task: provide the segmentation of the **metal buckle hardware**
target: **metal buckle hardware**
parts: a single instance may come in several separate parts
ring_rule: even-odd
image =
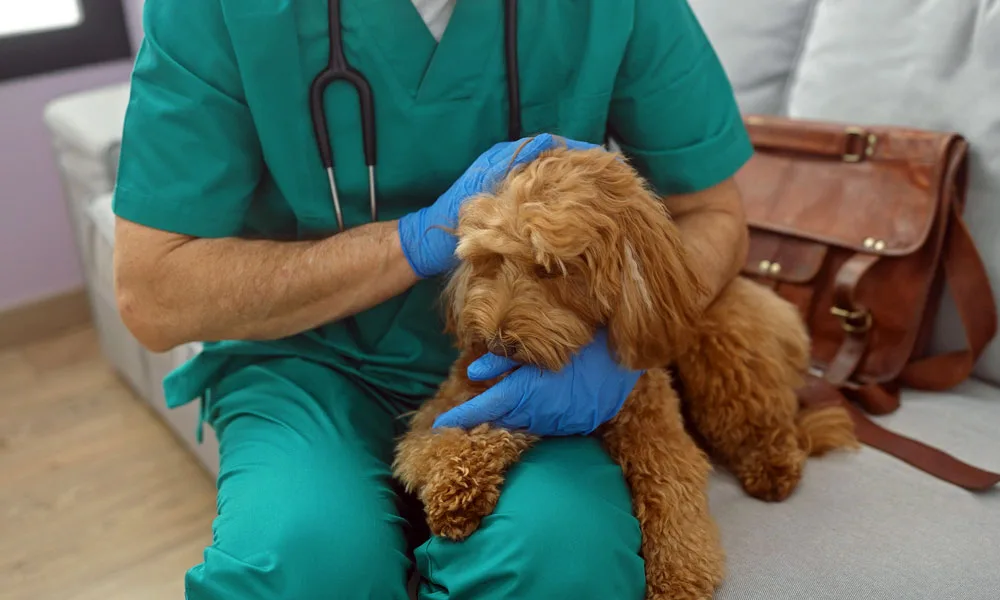
[[[833,315],[841,319],[843,329],[847,332],[852,333],[862,333],[867,331],[871,328],[873,320],[870,312],[866,309],[853,311],[834,306],[829,310]]]
[[[844,153],[842,159],[845,162],[854,163],[859,162],[865,157],[871,157],[874,153],[877,142],[877,136],[874,134],[870,134],[860,127],[850,126],[845,129],[845,133],[847,137]],[[860,149],[857,151],[851,151],[856,147]]]

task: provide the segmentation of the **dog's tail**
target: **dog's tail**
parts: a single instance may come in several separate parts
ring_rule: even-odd
[[[820,456],[831,451],[843,449],[858,449],[860,445],[855,434],[854,422],[845,407],[834,405],[805,408],[798,413],[796,420],[799,446],[808,456]]]

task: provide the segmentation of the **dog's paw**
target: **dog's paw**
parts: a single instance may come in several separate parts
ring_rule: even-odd
[[[643,531],[644,536],[643,551],[645,559],[646,591],[646,600],[712,600],[725,575],[725,551],[721,544],[717,528],[708,515],[683,519],[685,524],[680,530],[660,529],[653,523],[648,522]]]
[[[767,502],[779,502],[785,500],[795,491],[802,477],[803,467],[807,457],[792,437],[788,436],[787,440],[765,446],[747,453],[741,462],[736,474],[744,490],[751,496]]]
[[[453,473],[440,475],[429,485],[424,488],[422,496],[428,525],[432,534],[455,541],[462,541],[477,530],[483,517],[489,515],[495,509],[500,493],[500,483],[490,480],[478,480],[467,469],[455,465]]]
[[[685,590],[675,590],[660,592],[647,589],[646,600],[713,600],[714,596],[714,590],[708,591],[695,589]]]
[[[458,541],[463,540],[478,528],[482,518],[492,513],[498,501],[507,469],[533,441],[533,437],[481,425],[468,431],[457,429],[444,429],[432,435],[426,447],[427,457],[422,463],[426,471],[419,495],[424,507],[429,528],[434,535]]]
[[[712,600],[723,578],[723,570],[721,565],[705,565],[703,569],[679,570],[674,570],[669,578],[657,577],[653,574],[647,577],[646,600]]]

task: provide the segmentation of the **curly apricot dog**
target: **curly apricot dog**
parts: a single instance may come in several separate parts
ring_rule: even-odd
[[[626,477],[642,532],[648,599],[710,599],[724,575],[724,555],[707,500],[708,456],[686,431],[681,404],[666,366],[675,365],[684,385],[687,411],[694,427],[721,462],[733,471],[750,494],[772,501],[786,497],[797,484],[806,455],[855,444],[849,416],[837,407],[803,417],[798,413],[795,391],[807,366],[809,341],[795,308],[764,287],[743,279],[735,280],[705,312],[698,309],[704,290],[686,263],[678,231],[663,205],[622,157],[604,150],[572,151],[557,149],[510,173],[493,193],[470,199],[463,207],[457,229],[459,264],[445,293],[447,327],[456,334],[462,354],[438,394],[418,411],[397,449],[394,473],[422,501],[432,533],[459,541],[472,533],[497,504],[506,471],[536,439],[533,435],[481,425],[470,430],[432,428],[435,417],[482,392],[491,384],[468,381],[465,367],[487,351],[487,341],[501,335],[519,361],[557,370],[603,326],[619,361],[630,368],[647,370],[616,417],[596,432]]]

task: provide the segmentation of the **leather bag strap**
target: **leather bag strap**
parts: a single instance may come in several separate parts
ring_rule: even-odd
[[[866,159],[866,151],[871,143],[870,132],[865,128],[853,126],[844,127],[840,125],[779,118],[763,115],[750,115],[744,121],[753,140],[754,146],[759,149],[775,149],[786,152],[791,151],[801,155],[839,159],[851,162],[859,162]]]
[[[997,331],[997,310],[987,272],[970,234],[958,211],[958,206],[953,204],[943,264],[947,283],[955,302],[958,314],[962,322],[968,345],[962,350],[916,360],[907,365],[899,377],[903,385],[917,389],[937,391],[948,389],[960,383],[970,376],[980,356]]]
[[[886,429],[877,424],[852,403],[844,402],[855,423],[856,434],[862,443],[891,455],[939,479],[972,491],[985,491],[1000,483],[1000,474],[975,467],[959,460],[953,456],[930,446]]]
[[[892,413],[901,406],[901,394],[896,382],[889,382],[882,384],[871,383],[863,385],[855,389],[842,388],[845,395],[864,409],[866,413],[876,415],[883,415]]]
[[[838,351],[831,361],[825,376],[830,383],[839,387],[851,378],[864,356],[867,348],[871,324],[871,316],[867,308],[859,305],[855,297],[856,288],[864,276],[879,259],[878,255],[862,254],[855,254],[842,265],[836,276],[835,283],[833,312],[841,321],[844,332],[844,338]]]
[[[1000,474],[972,466],[938,449],[886,429],[871,420],[868,416],[827,381],[812,376],[800,392],[800,401],[807,406],[820,406],[838,403],[845,407],[854,421],[856,435],[861,442],[905,462],[918,469],[946,482],[971,491],[986,491],[1000,483]]]

